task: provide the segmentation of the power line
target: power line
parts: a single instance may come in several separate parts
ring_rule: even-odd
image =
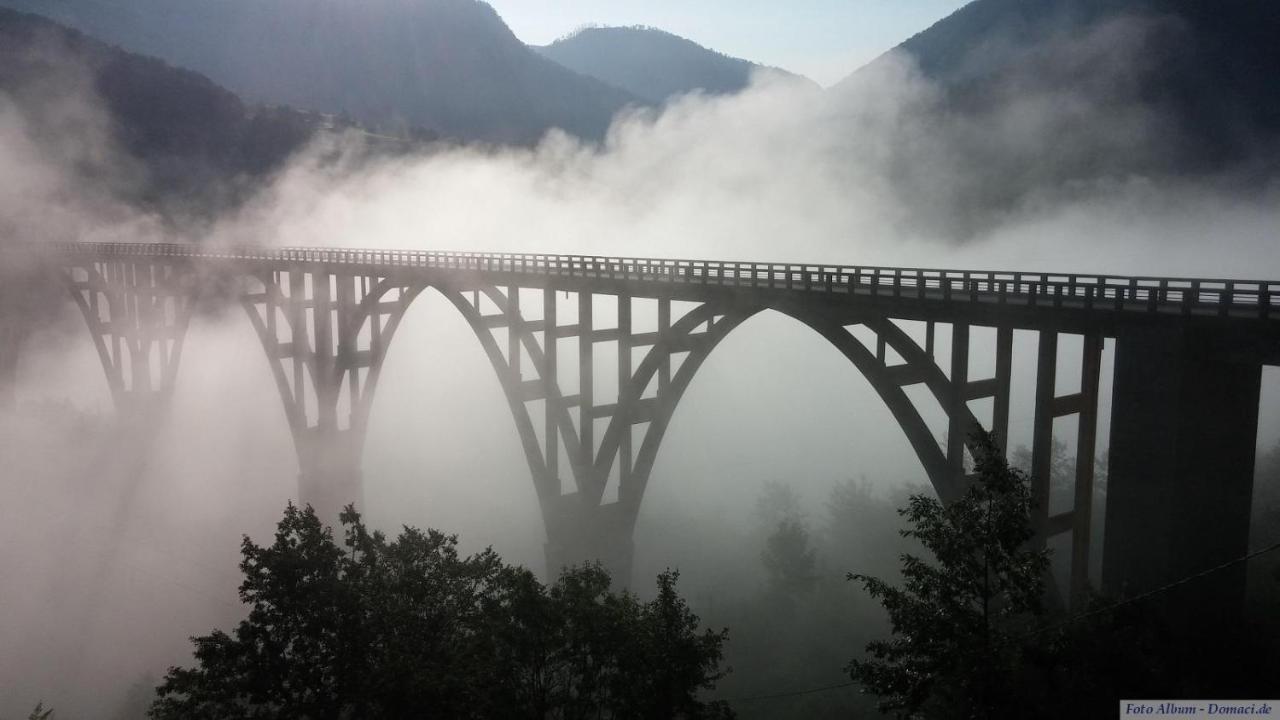
[[[818,693],[857,685],[858,683],[852,681],[837,684],[801,690],[751,696],[742,696],[734,698],[726,698],[730,702],[751,702],[756,701],[799,696]]]
[[[1081,613],[1068,617],[1060,623],[1033,631],[1023,637],[1029,637],[1049,631],[1059,629],[1075,622],[1111,611],[1139,602],[1236,565],[1247,562],[1260,556],[1280,549],[1280,541],[1272,545],[1233,559],[1195,574],[1189,575],[1152,590],[1094,610]],[[859,684],[855,682],[842,683],[800,690],[750,696],[742,696],[725,699],[729,702],[751,702],[800,696],[825,692],[849,687]]]
[[[1054,625],[1049,626],[1027,633],[1027,637],[1062,628],[1075,622],[1119,609],[1145,600],[1191,582],[1236,565],[1247,562],[1260,556],[1280,549],[1280,541],[1269,546],[1233,559],[1202,571],[1176,580],[1165,585],[1135,596],[1121,600],[1103,607],[1073,615]]]

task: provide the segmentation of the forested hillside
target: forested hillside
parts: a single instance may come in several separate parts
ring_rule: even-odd
[[[1272,0],[1231,0],[1209,4],[1200,0],[977,0],[901,44],[898,50],[912,58],[926,77],[942,87],[949,109],[973,117],[1049,95],[1059,99],[1056,111],[1069,120],[1083,103],[1114,116],[1143,114],[1145,137],[1123,138],[1144,152],[1108,156],[1104,151],[1080,159],[1079,172],[1203,173],[1245,163],[1266,174],[1274,174],[1280,147],[1280,49],[1280,5]],[[1114,128],[1083,127],[1078,131],[1098,133]]]
[[[456,139],[524,143],[535,141],[553,127],[587,138],[602,138],[617,110],[639,100],[633,95],[564,68],[532,51],[515,37],[490,5],[476,0],[366,0],[222,0],[218,3],[165,0],[3,0],[2,4],[47,16],[132,51],[142,52],[203,73],[251,102],[278,104],[327,113],[346,114],[362,122],[384,126],[425,126]]]
[[[252,107],[200,74],[166,65],[163,61],[126,52],[36,16],[0,9],[0,96],[6,97],[36,142],[55,158],[73,152],[68,146],[69,136],[89,147],[75,149],[74,170],[87,177],[110,181],[111,189],[122,199],[166,212],[194,212],[204,215],[236,201],[258,179],[269,175],[329,120],[283,107]]]

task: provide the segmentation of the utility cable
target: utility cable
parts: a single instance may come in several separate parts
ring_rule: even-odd
[[[1269,546],[1249,553],[1194,574],[1186,576],[1160,587],[1100,608],[1071,616],[1059,623],[1027,633],[1024,637],[1028,637],[1064,627],[1078,621],[1092,617],[1143,601],[1160,594],[1228,568],[1280,549],[1280,541]],[[729,702],[751,702],[800,696],[825,692],[849,687],[859,684],[853,681],[837,684],[799,690],[749,696],[742,696],[724,699]]]
[[[772,699],[799,696],[829,691],[857,685],[858,683],[851,681],[837,684],[802,690],[750,696],[743,696],[725,699],[730,702],[749,702]]]
[[[1239,564],[1244,563],[1263,555],[1280,549],[1280,541],[1267,547],[1249,553],[1194,574],[1186,576],[1162,586],[1129,598],[1123,599],[1105,606],[1071,616],[1058,623],[1027,633],[1027,637],[1062,628],[1075,622],[1119,609],[1148,599],[1204,577]]]

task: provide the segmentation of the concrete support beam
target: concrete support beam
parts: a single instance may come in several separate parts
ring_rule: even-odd
[[[634,551],[632,535],[638,513],[638,503],[624,502],[596,505],[590,499],[579,494],[569,494],[543,501],[543,514],[547,533],[546,554],[547,580],[554,580],[564,568],[599,561],[611,574],[615,587],[624,588],[630,586]]]
[[[26,324],[17,320],[5,319],[0,321],[0,410],[11,409],[15,403],[15,395],[17,367],[29,330]]]
[[[1133,329],[1117,338],[1103,572],[1103,590],[1114,597],[1140,594],[1243,556],[1247,553],[1262,364],[1254,358],[1237,356],[1209,331]],[[1246,567],[1239,565],[1169,592],[1159,603],[1175,622],[1238,618],[1243,605]]]
[[[354,432],[332,429],[315,429],[295,439],[299,462],[298,501],[300,505],[312,505],[322,522],[336,526],[342,509],[350,503],[360,507],[363,503],[363,490],[361,466],[362,438]]]

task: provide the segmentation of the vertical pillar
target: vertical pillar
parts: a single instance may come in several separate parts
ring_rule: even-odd
[[[969,429],[963,419],[967,402],[970,329],[968,325],[957,323],[952,326],[950,377],[952,390],[951,405],[949,412],[947,459],[951,475],[958,480],[962,480],[965,474],[964,459],[964,451]]]
[[[513,381],[518,383],[522,381],[522,343],[521,339],[523,330],[520,309],[520,290],[518,286],[512,285],[507,288],[507,303],[506,310],[508,330],[508,339],[507,343],[510,369],[513,376]]]
[[[13,408],[15,401],[15,395],[17,366],[29,329],[23,319],[3,318],[0,322],[0,411]]]
[[[544,449],[544,456],[548,487],[559,488],[559,408],[555,406],[558,393],[553,393],[552,389],[558,387],[558,326],[556,293],[554,289],[548,288],[543,291],[544,349],[545,367],[543,381],[545,386],[544,417],[545,438]]]
[[[1047,539],[1050,496],[1050,482],[1053,441],[1054,400],[1056,392],[1057,356],[1058,338],[1056,333],[1046,330],[1039,333],[1034,416],[1033,421],[1033,443],[1031,476],[1034,507],[1037,547],[1043,547]]]
[[[630,503],[595,504],[582,494],[576,493],[543,500],[543,514],[548,541],[545,547],[548,580],[556,578],[564,568],[598,561],[609,571],[615,587],[624,588],[630,586],[634,548],[632,534],[635,526],[637,505]]]
[[[581,446],[578,461],[581,470],[575,475],[580,478],[589,478],[595,461],[594,452],[594,355],[593,296],[589,291],[583,290],[578,293],[579,305],[578,313],[579,327],[578,345],[579,349],[579,433]]]
[[[1012,367],[1012,355],[1013,329],[1008,327],[1000,327],[997,331],[996,366],[996,388],[993,404],[993,416],[992,429],[1003,452],[1008,455],[1008,431],[1009,425]]]
[[[1089,586],[1090,550],[1098,406],[1098,397],[1103,339],[1099,335],[1091,334],[1084,337],[1081,382],[1081,406],[1078,421],[1077,448],[1075,468],[1075,490],[1073,504],[1072,556],[1070,586],[1071,608],[1081,608],[1087,598]]]
[[[296,433],[294,438],[299,460],[299,503],[312,505],[322,522],[336,523],[343,508],[350,503],[359,507],[363,502],[363,489],[361,465],[361,450],[362,438],[351,430],[342,430],[330,426],[312,428]]]
[[[622,293],[618,297],[618,367],[617,382],[620,406],[622,401],[621,397],[632,380],[632,311],[630,294]],[[632,431],[629,425],[622,429],[617,456],[619,467],[619,502],[625,502],[629,500],[634,490],[632,486]]]
[[[1207,330],[1142,328],[1128,330],[1117,338],[1103,568],[1103,590],[1114,596],[1139,594],[1241,557],[1247,553],[1262,365],[1256,358],[1234,356],[1226,339]],[[1243,607],[1246,569],[1242,563],[1168,592],[1157,603],[1175,621],[1238,617]]]
[[[658,325],[657,332],[660,340],[669,336],[671,329],[671,299],[665,297],[658,300]],[[671,378],[670,354],[664,354],[660,361],[658,375],[659,379],[658,390],[659,397],[664,395]]]

